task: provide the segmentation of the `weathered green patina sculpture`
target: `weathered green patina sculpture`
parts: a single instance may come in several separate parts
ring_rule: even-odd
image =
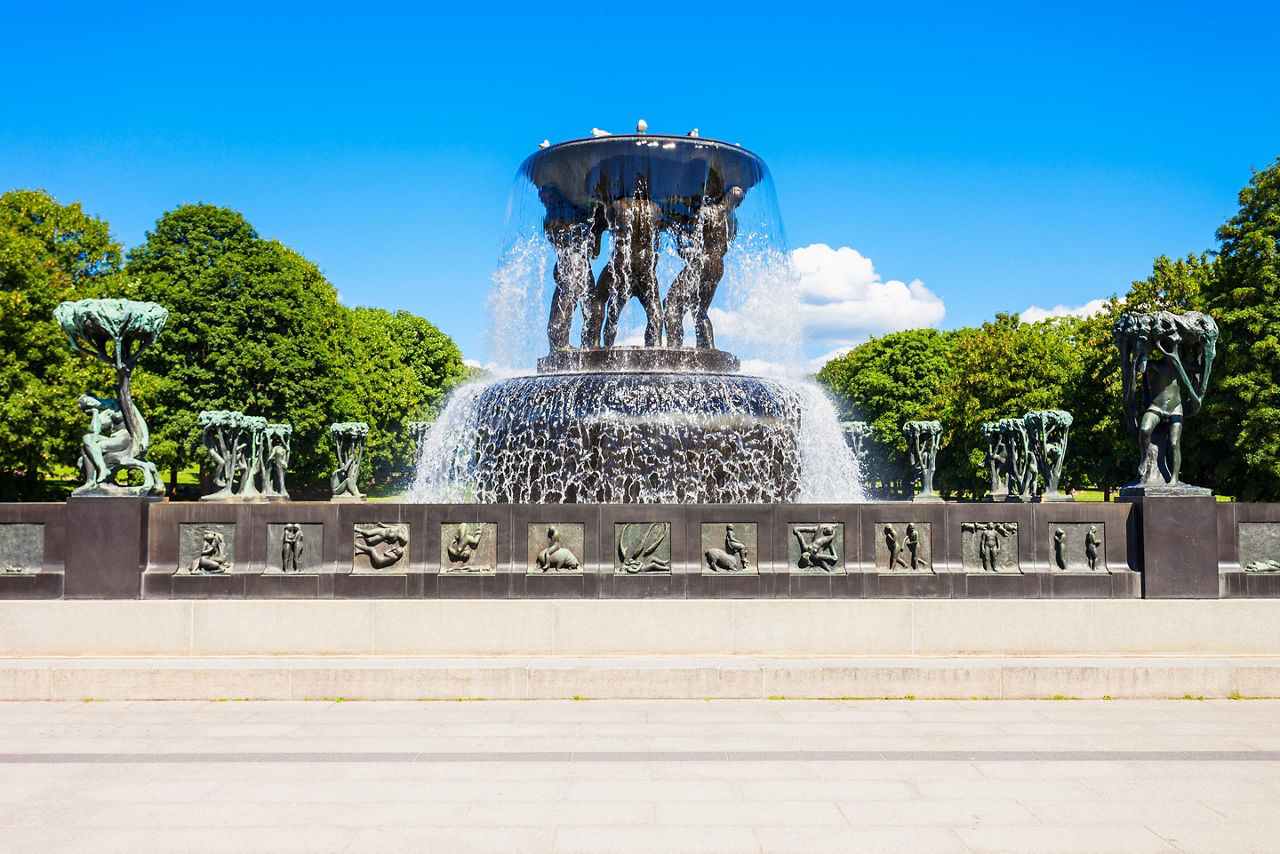
[[[568,548],[561,543],[562,535],[557,525],[550,525],[546,533],[548,543],[546,547],[537,554],[535,558],[536,566],[543,572],[575,572],[581,569],[581,563],[578,557]]]
[[[903,433],[907,440],[910,461],[921,482],[921,491],[914,496],[913,501],[925,503],[937,503],[943,501],[934,490],[933,480],[941,437],[941,424],[937,421],[908,421],[903,426]]]
[[[1038,467],[1036,461],[1035,451],[1028,433],[1025,418],[1005,418],[998,422],[1001,426],[1006,456],[1006,467],[1005,474],[1007,485],[1006,501],[1015,502],[1028,502],[1034,498],[1037,484]]]
[[[990,477],[990,490],[986,500],[991,501],[1003,501],[1009,494],[1007,473],[1008,451],[1004,426],[1001,420],[981,424],[981,431],[987,443],[987,450],[984,461]]]
[[[244,416],[245,450],[248,456],[244,463],[237,491],[238,497],[248,500],[258,499],[263,495],[258,483],[263,476],[263,435],[268,423],[266,418],[261,416]]]
[[[1181,315],[1164,311],[1148,313],[1125,313],[1118,318],[1112,332],[1121,357],[1124,416],[1128,430],[1137,438],[1140,456],[1137,478],[1121,489],[1121,495],[1208,495],[1210,490],[1181,483],[1179,476],[1182,458],[1181,436],[1184,418],[1193,416],[1200,410],[1209,381],[1219,332],[1214,319],[1195,310]]]
[[[292,429],[289,424],[270,424],[265,417],[247,416],[238,411],[204,411],[199,416],[203,444],[215,463],[213,482],[218,489],[200,500],[234,500],[289,499],[284,480],[289,460]]]
[[[220,532],[213,530],[205,530],[202,535],[202,542],[200,554],[189,563],[186,568],[187,572],[193,574],[224,574],[230,571],[232,567],[232,562],[227,550],[225,539]]]
[[[242,461],[245,457],[244,416],[242,412],[217,410],[199,412],[198,420],[204,446],[215,464],[212,481],[216,489],[213,493],[203,496],[201,500],[230,500],[234,497],[236,484],[235,480],[238,470],[243,467]]]
[[[286,474],[291,454],[292,425],[284,423],[268,423],[262,431],[262,458],[263,496],[270,499],[290,499],[285,483]]]
[[[624,572],[629,574],[670,571],[669,525],[665,523],[634,523],[625,525],[617,535],[618,567]],[[661,550],[665,542],[667,547]]]
[[[843,421],[840,425],[846,442],[857,461],[864,478],[867,473],[867,464],[870,449],[869,445],[872,435],[872,428],[870,424],[860,421]]]
[[[372,570],[386,569],[399,563],[406,556],[409,543],[410,529],[406,523],[376,523],[354,526],[354,555],[362,555],[367,559]]]
[[[281,544],[282,572],[298,572],[302,566],[302,558],[305,546],[304,533],[300,524],[291,522],[285,525],[282,534]]]
[[[1044,490],[1041,496],[1041,501],[1071,501],[1072,497],[1058,492],[1058,486],[1067,446],[1069,431],[1073,419],[1070,413],[1062,410],[1041,410],[1027,413],[1024,418],[1027,434],[1040,475],[1044,481]]]
[[[725,549],[710,548],[703,553],[708,572],[746,572],[750,570],[750,565],[747,555],[747,546],[737,536],[733,525],[728,523],[725,527]]]
[[[414,421],[408,423],[409,432],[413,439],[415,447],[415,451],[420,454],[427,440],[434,422],[424,421]]]
[[[364,500],[365,496],[358,490],[358,482],[363,453],[369,429],[367,424],[360,422],[345,422],[332,424],[329,429],[335,444],[338,465],[331,477],[332,500]]]
[[[79,399],[80,410],[90,416],[90,429],[84,436],[80,466],[86,481],[71,494],[77,496],[120,496],[163,495],[163,489],[155,465],[145,460],[149,439],[148,427],[130,398],[130,375],[142,352],[156,340],[168,320],[168,310],[154,303],[117,299],[88,299],[75,302],[64,302],[55,308],[54,316],[75,350],[87,353],[115,370],[116,398],[106,399],[86,394]],[[137,486],[121,486],[114,481],[118,472],[129,469],[140,471],[143,482]]]

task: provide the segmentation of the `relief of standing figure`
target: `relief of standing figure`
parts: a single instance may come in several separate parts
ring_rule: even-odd
[[[910,555],[910,568],[914,570],[918,569],[920,564],[919,545],[920,547],[920,535],[914,523],[908,523],[906,528],[905,541],[906,547]]]
[[[304,536],[301,526],[297,523],[288,523],[283,527],[282,540],[282,572],[295,572],[300,571],[302,564],[302,556],[304,545]]]
[[[726,571],[731,572],[749,572],[749,561],[747,557],[747,545],[738,539],[732,524],[727,524],[725,534],[725,550],[711,548],[703,554],[709,571],[714,572]]]
[[[892,570],[898,567],[907,568],[907,564],[902,557],[902,546],[899,541],[898,534],[892,525],[885,524],[883,533],[888,556],[887,564],[889,569]]]
[[[1086,559],[1090,570],[1096,570],[1098,558],[1100,553],[1101,539],[1097,532],[1097,525],[1092,525],[1086,535],[1085,546]]]

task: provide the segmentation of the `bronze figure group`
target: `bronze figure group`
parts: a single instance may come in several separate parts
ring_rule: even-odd
[[[740,186],[725,187],[723,179],[712,169],[701,198],[653,199],[646,176],[638,173],[629,192],[616,195],[603,185],[597,188],[591,210],[584,211],[565,202],[553,186],[542,187],[539,194],[546,211],[542,228],[556,255],[553,277],[555,284],[547,335],[552,353],[570,348],[569,337],[576,309],[580,306],[583,320],[580,344],[583,349],[615,346],[620,315],[632,298],[638,299],[646,313],[645,347],[672,347],[684,347],[684,318],[692,315],[697,348],[715,348],[709,309],[725,270],[724,259],[739,229],[735,212],[746,194]],[[657,268],[663,234],[670,236],[684,265],[662,297]],[[599,257],[605,232],[611,236],[610,256],[597,277],[591,263]]]

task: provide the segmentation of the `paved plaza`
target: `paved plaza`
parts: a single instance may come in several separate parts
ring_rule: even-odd
[[[650,701],[351,702],[117,702],[0,704],[0,849],[7,851],[458,851],[1009,852],[1277,851],[1280,842],[1280,701]]]

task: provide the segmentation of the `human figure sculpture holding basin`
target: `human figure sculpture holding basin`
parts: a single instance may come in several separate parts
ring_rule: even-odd
[[[711,141],[678,146],[691,159],[679,161],[679,155],[647,153],[649,145],[676,150],[676,143],[661,144],[637,134],[635,143],[613,135],[542,148],[522,167],[535,185],[543,208],[542,232],[556,255],[552,274],[555,286],[547,328],[551,354],[573,349],[568,340],[577,307],[582,305],[582,349],[614,348],[620,315],[634,296],[645,310],[644,347],[667,348],[684,348],[684,318],[692,315],[698,349],[715,349],[709,309],[725,270],[725,258],[738,232],[738,210],[749,190],[765,176],[762,163],[748,152]],[[658,266],[665,234],[681,260],[681,268],[669,283],[659,283]],[[612,238],[607,262],[594,277],[592,260],[599,256],[605,231]]]
[[[595,298],[596,283],[590,262],[600,254],[602,232],[607,228],[603,205],[596,205],[585,218],[570,207],[552,187],[544,187],[539,193],[547,211],[543,224],[544,232],[555,251],[556,259],[553,274],[555,286],[548,326],[548,336],[551,352],[568,348],[570,331],[575,310],[581,304],[584,317],[582,332],[582,347],[598,344],[598,331],[595,341],[591,340],[591,330],[598,330],[602,321],[598,317],[600,311]]]
[[[632,195],[612,202],[604,211],[613,242],[611,257],[597,280],[594,312],[598,314],[600,303],[605,302],[605,323],[601,340],[604,347],[611,347],[615,343],[620,314],[632,297],[639,299],[646,313],[645,347],[661,346],[662,330],[661,299],[656,267],[659,251],[659,237],[665,221],[661,207],[650,198],[647,177],[637,174]]]
[[[697,348],[714,348],[714,337],[709,311],[717,287],[724,274],[724,258],[737,232],[737,220],[733,212],[743,199],[744,193],[740,187],[733,187],[717,196],[709,194],[702,200],[692,220],[676,232],[681,258],[687,263],[670,287],[663,305],[667,347],[683,347],[683,318],[686,313],[693,312]]]

